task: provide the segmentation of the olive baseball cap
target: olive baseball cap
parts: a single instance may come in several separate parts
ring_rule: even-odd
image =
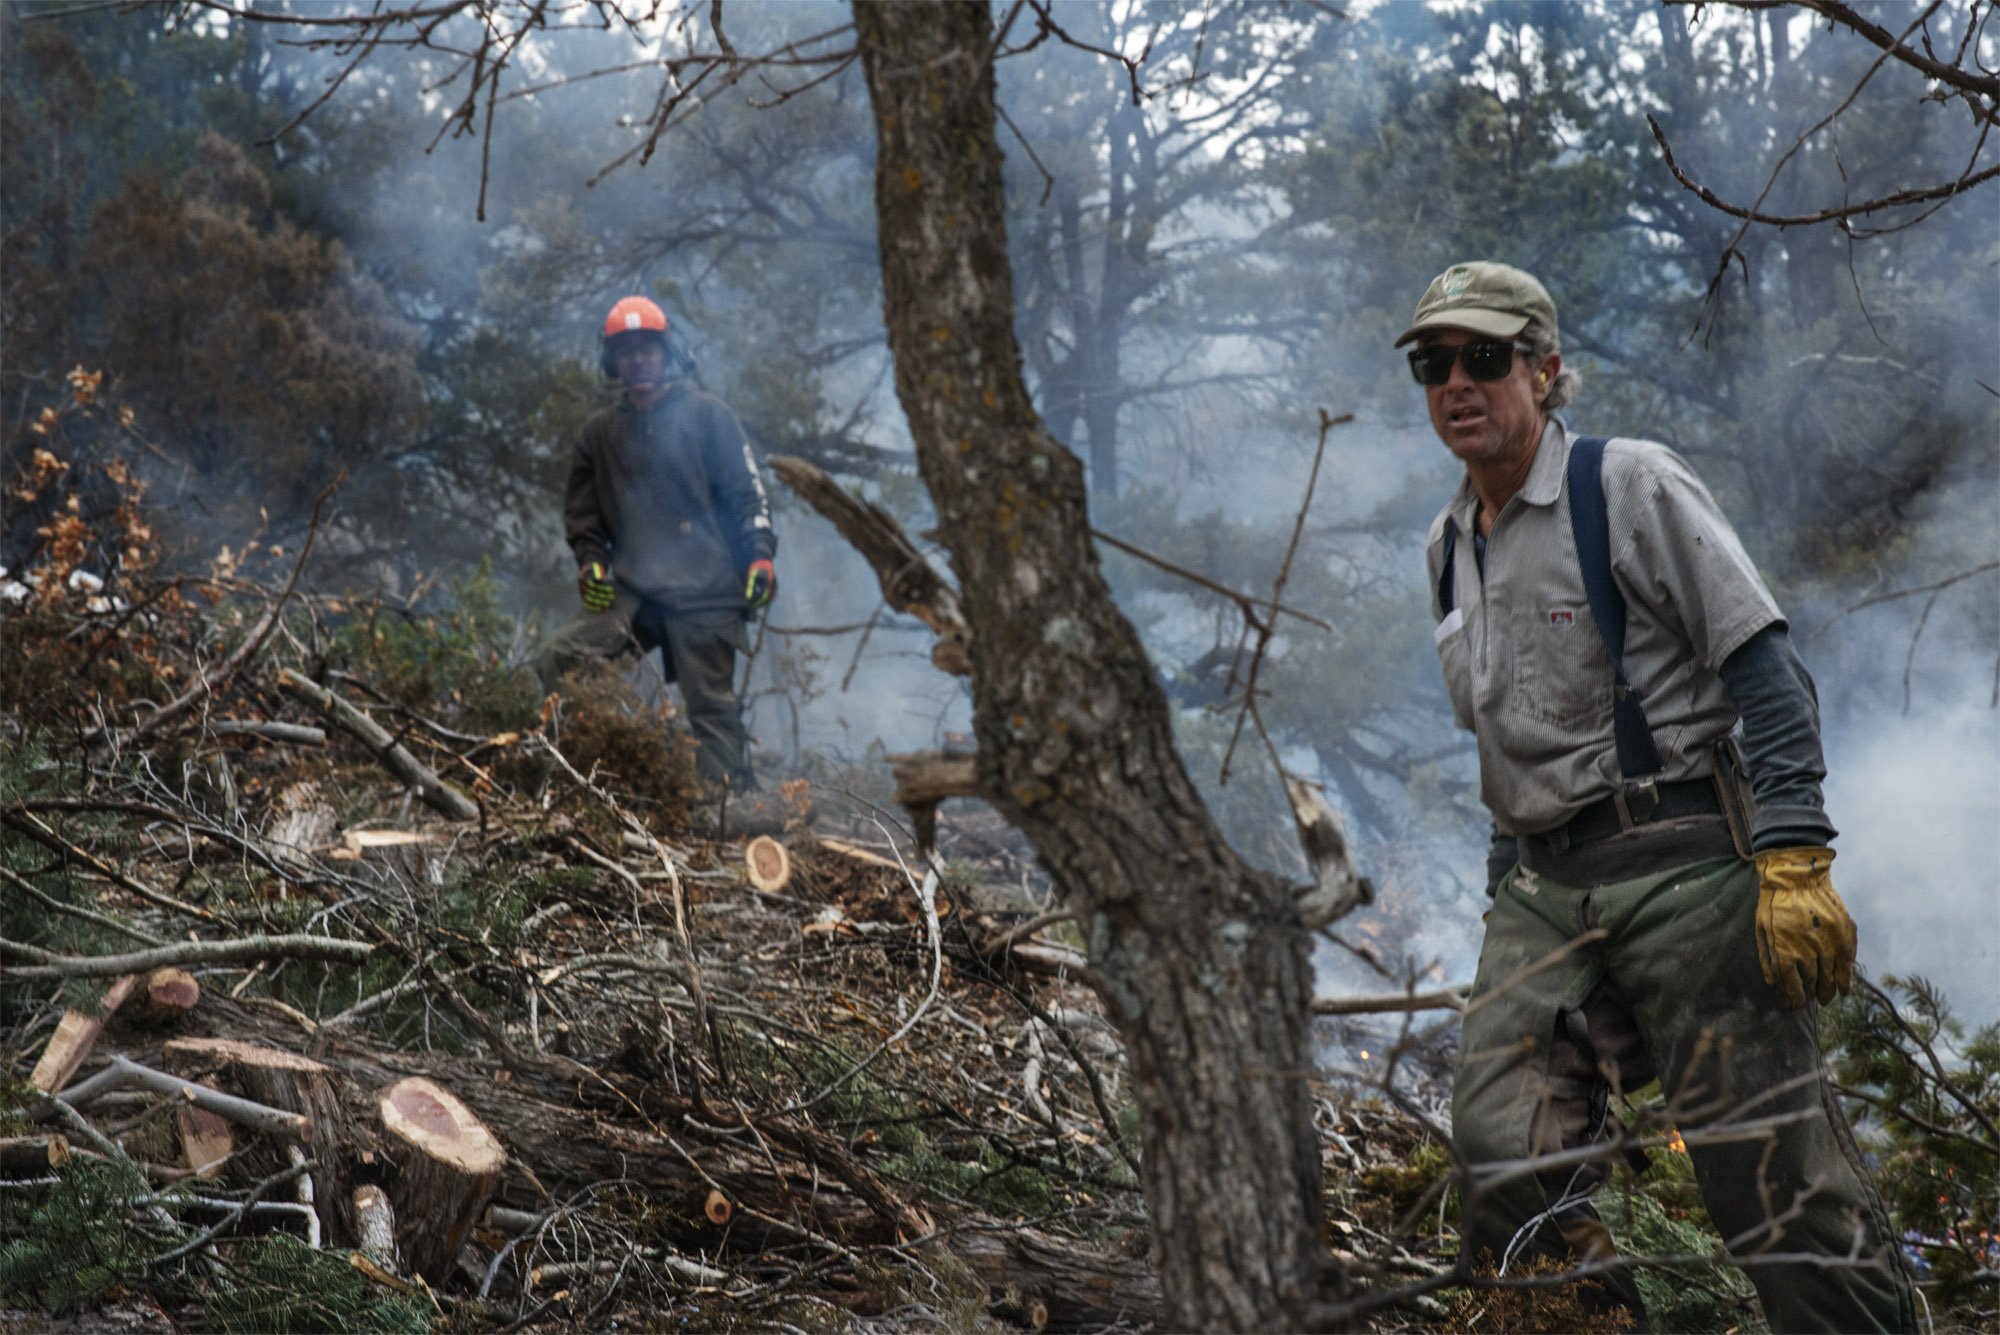
[[[1488,261],[1456,263],[1432,280],[1417,306],[1411,326],[1394,342],[1397,348],[1417,338],[1425,330],[1441,327],[1459,328],[1495,338],[1513,338],[1532,321],[1539,324],[1553,337],[1558,332],[1555,304],[1545,287],[1530,274],[1506,264]]]

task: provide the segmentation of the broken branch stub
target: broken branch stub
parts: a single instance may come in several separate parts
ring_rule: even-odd
[[[408,1270],[434,1284],[443,1281],[492,1196],[507,1154],[487,1127],[449,1091],[427,1079],[412,1076],[396,1082],[380,1094],[376,1108],[385,1133],[385,1149],[399,1171],[391,1186],[396,1241]]]
[[[874,570],[886,600],[892,608],[918,617],[940,637],[931,654],[934,665],[953,675],[970,675],[970,631],[956,590],[940,575],[892,516],[876,505],[856,497],[813,464],[793,456],[777,456],[768,461],[773,472],[836,528]]]
[[[946,798],[980,796],[976,756],[955,753],[927,751],[892,755],[887,758],[897,785],[892,798],[910,813],[919,851],[927,855],[934,847],[937,806]]]
[[[1302,847],[1315,876],[1313,883],[1301,889],[1297,902],[1301,919],[1308,931],[1324,927],[1373,900],[1373,885],[1356,867],[1338,814],[1327,804],[1319,785],[1288,775],[1284,785],[1292,807]]]

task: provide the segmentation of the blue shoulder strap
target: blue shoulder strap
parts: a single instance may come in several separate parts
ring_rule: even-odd
[[[1622,664],[1627,614],[1626,603],[1613,578],[1608,527],[1608,510],[1601,477],[1606,437],[1583,437],[1572,443],[1566,478],[1575,543],[1589,607],[1614,672],[1613,699],[1614,737],[1622,776],[1629,781],[1656,773],[1664,768],[1641,703],[1626,679]]]
[[[1455,520],[1447,516],[1442,538],[1442,569],[1437,590],[1440,620],[1449,616],[1455,605],[1454,562],[1457,533]]]

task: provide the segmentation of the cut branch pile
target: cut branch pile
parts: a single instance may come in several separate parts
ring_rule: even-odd
[[[612,1320],[828,1327],[895,1308],[955,1329],[991,1318],[1037,1327],[1144,1325],[1158,1316],[1124,1059],[1069,914],[1039,898],[1026,848],[977,803],[939,821],[938,803],[976,791],[968,757],[903,757],[893,777],[919,831],[888,829],[868,802],[790,793],[749,843],[694,837],[670,791],[616,744],[667,724],[587,685],[479,715],[410,697],[379,621],[400,615],[300,592],[295,572],[277,592],[234,582],[236,627],[221,633],[188,601],[133,596],[153,610],[116,627],[54,608],[7,626],[16,676],[40,655],[130,653],[160,678],[144,728],[105,726],[128,707],[82,664],[3,721],[12,739],[0,794],[0,1054],[12,1083],[0,1151],[0,1262],[45,1306],[86,1306],[124,1284],[181,1304],[220,1303],[270,1256],[300,1292],[346,1285],[469,1325],[604,1325]],[[139,1246],[80,1292],[60,1240],[94,1220]],[[948,585],[891,571],[955,644]],[[365,671],[328,648],[345,642],[382,654]],[[223,673],[200,670],[215,643],[238,644]],[[1350,902],[1358,887],[1329,872],[1322,891]]]

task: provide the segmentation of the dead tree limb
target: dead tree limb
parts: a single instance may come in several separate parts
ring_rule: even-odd
[[[62,1092],[54,1101],[72,1108],[112,1089],[135,1086],[182,1099],[195,1106],[255,1130],[303,1141],[311,1141],[314,1133],[312,1119],[218,1091],[207,1086],[147,1067],[121,1056],[114,1056],[109,1066],[88,1079]]]
[[[1289,616],[1330,632],[1333,626],[1324,620],[1274,600],[1255,598],[1094,527],[1091,531],[1093,538],[1164,571],[1230,599],[1254,626],[1261,624],[1258,609],[1267,609],[1276,614]]]
[[[1427,992],[1316,998],[1312,1004],[1312,1013],[1317,1016],[1404,1013],[1435,1009],[1464,1010],[1470,987],[1468,983]]]
[[[6,951],[36,961],[29,965],[9,966],[8,976],[17,980],[43,980],[141,973],[165,966],[257,962],[274,959],[308,959],[355,964],[366,960],[375,948],[364,942],[320,936],[296,934],[182,942],[127,954],[96,956],[67,956],[13,943],[4,943]]]
[[[326,743],[326,732],[322,729],[306,725],[269,721],[216,720],[209,723],[208,730],[219,736],[244,736],[301,745],[320,746]]]
[[[95,873],[152,904],[204,920],[213,920],[218,916],[206,909],[152,889],[65,838],[33,814],[26,804],[17,804],[12,808],[0,811],[0,823],[19,831],[54,852],[76,860]]]
[[[0,866],[0,877],[53,912],[90,922],[150,946],[158,946],[164,944],[161,938],[109,915],[102,914],[79,905],[65,903],[42,891],[31,882],[4,866]]]
[[[854,496],[815,465],[793,456],[776,456],[769,461],[772,471],[833,525],[873,568],[890,607],[916,616],[940,637],[931,654],[934,665],[955,675],[970,675],[970,632],[956,591],[934,568],[893,517],[878,506]]]
[[[411,787],[426,804],[455,820],[474,820],[480,815],[478,806],[417,759],[368,716],[331,691],[289,670],[280,673],[279,689],[314,706],[335,726],[359,740],[382,764]]]
[[[1338,813],[1326,803],[1320,786],[1286,773],[1285,786],[1303,848],[1314,874],[1314,882],[1302,890],[1297,900],[1302,920],[1309,931],[1324,927],[1373,899],[1373,885],[1357,868]]]

